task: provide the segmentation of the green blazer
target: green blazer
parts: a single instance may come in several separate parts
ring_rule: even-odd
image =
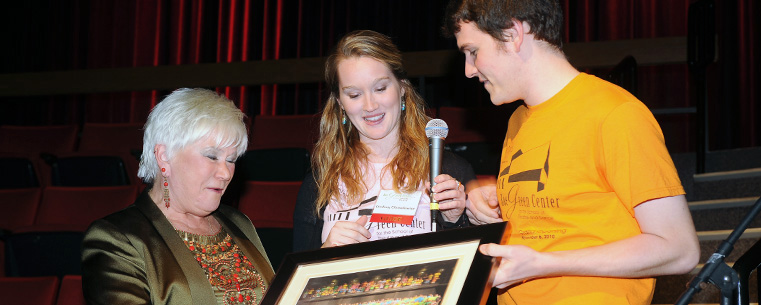
[[[112,214],[94,222],[86,232],[83,242],[82,265],[83,291],[87,304],[216,304],[214,293],[205,273],[169,222],[149,196],[146,190],[139,196],[134,204],[119,212]],[[213,215],[224,228],[261,274],[268,286],[275,275],[255,229],[248,217],[232,207],[221,205]]]

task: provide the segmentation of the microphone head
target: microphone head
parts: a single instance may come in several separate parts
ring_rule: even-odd
[[[434,138],[446,138],[448,134],[448,125],[443,120],[439,119],[432,119],[426,124],[425,131],[426,135],[429,139]]]

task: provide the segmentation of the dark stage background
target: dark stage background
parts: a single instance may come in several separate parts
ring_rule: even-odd
[[[455,49],[455,42],[438,34],[445,0],[137,0],[133,1],[99,0],[4,1],[0,15],[3,22],[4,42],[0,52],[2,74],[33,72],[270,60],[325,56],[343,34],[356,29],[372,29],[391,36],[403,52]],[[710,150],[761,145],[761,111],[758,88],[761,65],[758,61],[760,2],[753,0],[716,1],[717,60],[708,66],[709,120]],[[687,14],[691,0],[560,0],[566,16],[565,42],[582,42],[687,36]],[[152,106],[169,91],[146,91],[46,96],[0,97],[0,125],[38,125],[135,122],[143,122]],[[289,84],[215,88],[233,99],[249,117],[317,113],[326,95],[320,83]],[[691,86],[687,63],[639,67],[637,95],[653,110],[675,108],[695,107],[696,94]],[[464,78],[461,66],[449,76],[413,79],[426,98],[430,107],[449,106],[485,108],[492,107],[487,94],[477,81]],[[672,151],[694,151],[695,117],[689,114],[658,114]],[[608,71],[601,68],[586,71],[600,76]]]

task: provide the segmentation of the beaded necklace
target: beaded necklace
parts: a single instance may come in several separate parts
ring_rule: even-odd
[[[258,304],[267,289],[262,277],[250,261],[233,241],[230,235],[223,228],[215,235],[202,235],[176,230],[179,235],[205,272],[209,281],[213,288],[219,304]]]

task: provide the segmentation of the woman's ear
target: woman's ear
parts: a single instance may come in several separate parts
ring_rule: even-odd
[[[169,158],[167,150],[166,145],[162,144],[156,144],[154,147],[154,156],[156,160],[159,167],[160,168],[165,170],[162,175],[168,174],[170,170]]]
[[[336,104],[339,109],[339,111],[344,111],[344,108],[339,98],[338,97],[331,94],[331,95],[330,99],[334,100]]]

